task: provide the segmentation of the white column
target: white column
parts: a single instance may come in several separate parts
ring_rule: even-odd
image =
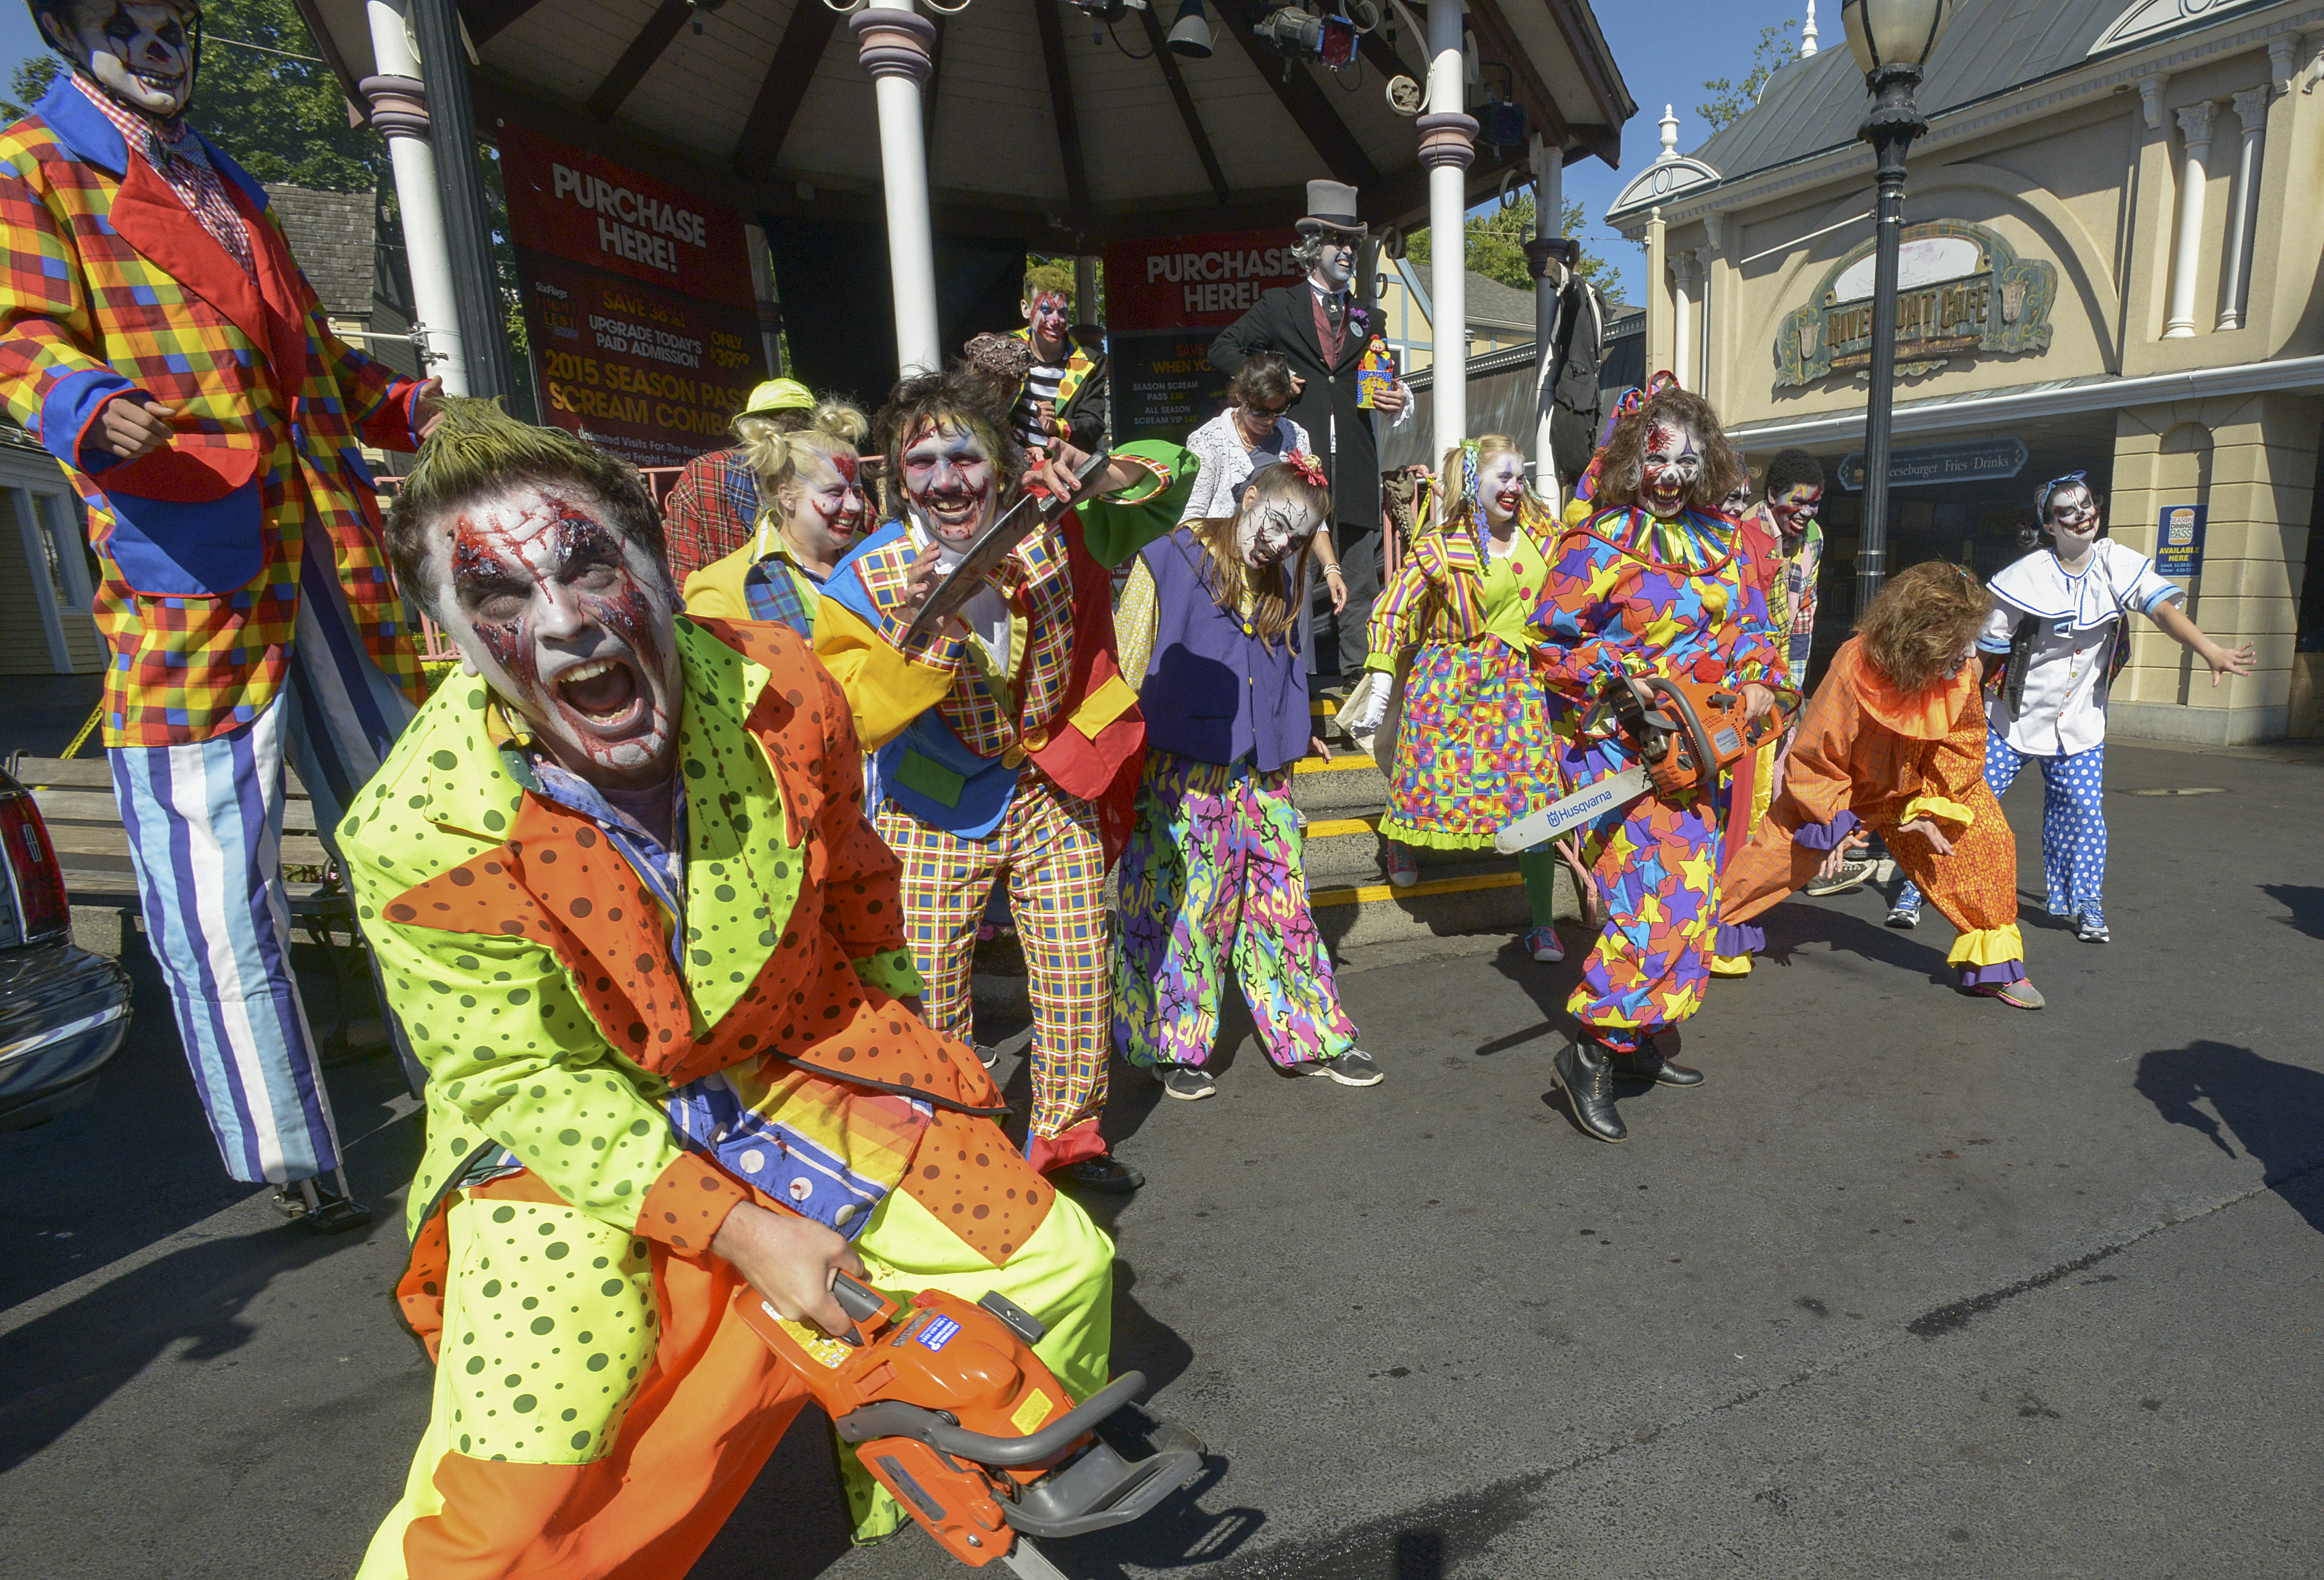
[[[922,87],[930,74],[934,23],[914,12],[909,0],[872,0],[849,20],[859,45],[859,60],[873,78],[880,137],[899,363],[903,376],[937,371],[944,364],[938,320],[922,111]]]
[[[2207,160],[2215,112],[2212,102],[2205,101],[2178,108],[2176,114],[2185,144],[2180,194],[2180,209],[2174,256],[2172,287],[2163,338],[2191,337],[2195,333],[2195,296],[2201,246],[2207,179]]]
[[[1429,56],[1428,111],[1414,123],[1420,136],[1420,159],[1428,171],[1431,254],[1432,363],[1434,430],[1431,462],[1440,462],[1444,452],[1466,439],[1465,177],[1473,159],[1478,123],[1464,112],[1463,7],[1459,0],[1437,0],[1427,10],[1427,44]]]
[[[2240,158],[2236,174],[2222,283],[2225,301],[2215,328],[2222,331],[2240,328],[2246,305],[2256,217],[2255,198],[2271,88],[2264,86],[2237,92],[2232,97],[2242,128]]]
[[[1680,377],[1683,386],[1693,392],[1699,389],[1690,359],[1692,341],[1692,292],[1695,276],[1691,254],[1682,250],[1671,257],[1669,270],[1672,278],[1673,321],[1673,372]]]
[[[422,374],[442,378],[446,392],[461,396],[469,393],[468,368],[453,292],[451,263],[420,68],[401,7],[390,0],[368,0],[366,9],[377,74],[357,85],[369,104],[371,123],[388,141],[417,318],[415,334],[423,339],[426,360]]]

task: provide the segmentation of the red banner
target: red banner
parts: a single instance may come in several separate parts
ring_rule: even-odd
[[[1223,328],[1256,305],[1264,290],[1296,283],[1304,274],[1292,254],[1293,237],[1280,230],[1177,236],[1119,242],[1108,247],[1104,254],[1108,330],[1113,333],[1203,327]]]
[[[733,211],[625,167],[516,128],[503,128],[499,142],[522,300],[544,418],[643,467],[675,465],[728,442],[728,423],[762,373],[756,304],[742,219]]]

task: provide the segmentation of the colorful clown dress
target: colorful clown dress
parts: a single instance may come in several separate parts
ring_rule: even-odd
[[[1546,511],[1527,497],[1506,551],[1495,552],[1465,519],[1422,535],[1373,606],[1365,667],[1393,674],[1403,653],[1413,654],[1403,685],[1401,716],[1380,835],[1404,844],[1456,850],[1490,848],[1499,830],[1560,796],[1558,746],[1549,725],[1549,696],[1531,663],[1539,635],[1527,623],[1540,597],[1557,533]]]
[[[1901,693],[1867,661],[1859,637],[1841,647],[1798,725],[1784,785],[1768,814],[1723,873],[1723,916],[1730,923],[1745,923],[1812,879],[1830,850],[1862,826],[1879,833],[1903,870],[1959,930],[1948,958],[1963,989],[1998,987],[2024,978],[2023,939],[2016,923],[2016,860],[2014,836],[1987,780],[1985,721],[1973,664],[1920,694]],[[1924,818],[1933,823],[1952,845],[1941,857],[1920,833],[1899,833],[1899,825]]]
[[[743,1278],[710,1247],[738,1205],[807,1217],[853,1242],[874,1283],[900,1297],[931,1285],[976,1298],[998,1288],[1047,1325],[1039,1353],[1077,1399],[1109,1374],[1111,1245],[1081,1211],[1024,1166],[992,1121],[1003,1100],[967,1047],[935,1033],[898,1002],[920,991],[899,925],[896,861],[863,819],[856,742],[843,696],[801,640],[780,626],[679,620],[675,632],[684,704],[676,742],[678,805],[667,845],[540,756],[478,679],[452,679],[423,709],[340,830],[362,925],[429,1075],[422,1160],[408,1197],[412,1260],[395,1290],[401,1311],[437,1363],[431,1417],[399,1501],[373,1538],[360,1580],[529,1575],[679,1580],[716,1533],[807,1397],[802,1382],[733,1313]],[[856,1470],[848,1479],[861,1534],[882,1534],[902,1518]]]
[[[1288,1069],[1337,1058],[1355,1048],[1356,1032],[1340,1003],[1333,967],[1307,898],[1303,833],[1289,791],[1292,767],[1310,744],[1309,691],[1304,657],[1294,631],[1268,640],[1253,628],[1250,603],[1230,612],[1212,588],[1213,560],[1189,529],[1182,527],[1140,553],[1120,609],[1122,654],[1137,677],[1149,739],[1134,830],[1120,866],[1120,936],[1114,960],[1113,1044],[1138,1067],[1206,1066],[1216,1036],[1222,991],[1230,970],[1240,985],[1268,1059]]]
[[[330,1174],[341,1160],[319,1057],[289,965],[293,942],[280,862],[288,767],[296,766],[324,838],[389,751],[421,694],[408,620],[384,553],[377,500],[361,446],[410,450],[420,386],[351,349],[334,334],[257,182],[197,131],[165,135],[67,73],[0,141],[0,390],[11,414],[63,464],[84,502],[99,573],[92,614],[112,656],[104,682],[104,734],[152,948],[201,1100],[229,1175],[243,1181],[294,1182]],[[102,411],[116,396],[174,408],[170,444],[131,461],[102,440]]]
[[[966,1042],[973,1033],[969,977],[977,923],[996,879],[1005,873],[1028,968],[1035,1025],[1029,1060],[1033,1097],[1026,1154],[1043,1173],[1104,1154],[1098,1122],[1106,1096],[1111,932],[1104,879],[1129,835],[1145,735],[1134,693],[1117,670],[1109,568],[1174,526],[1196,467],[1177,446],[1136,443],[1113,453],[1147,474],[1120,495],[1086,501],[1019,544],[991,579],[1002,612],[997,636],[940,633],[907,647],[908,570],[924,541],[917,527],[891,521],[851,553],[826,583],[816,622],[816,650],[845,691],[862,739],[876,750],[882,798],[876,827],[901,859],[906,930],[927,989],[922,1003],[930,1025]]]
[[[1666,521],[1631,506],[1594,514],[1562,540],[1533,623],[1545,640],[1536,665],[1551,691],[1563,781],[1577,791],[1634,764],[1630,750],[1611,723],[1589,720],[1591,705],[1622,677],[1684,675],[1701,682],[1766,686],[1787,705],[1797,698],[1784,676],[1782,652],[1768,635],[1764,600],[1736,556],[1730,520],[1691,508]],[[1699,1009],[1707,978],[1706,956],[1718,927],[1717,873],[1723,793],[1693,790],[1668,799],[1652,790],[1585,826],[1583,849],[1609,915],[1568,1004],[1588,1036],[1617,1052],[1630,1052]]]

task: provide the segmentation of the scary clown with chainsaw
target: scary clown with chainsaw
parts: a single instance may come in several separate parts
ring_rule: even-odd
[[[891,855],[865,820],[857,738],[841,690],[788,625],[679,616],[650,496],[634,470],[560,430],[529,428],[478,400],[449,406],[387,520],[398,580],[459,646],[465,664],[422,707],[339,830],[362,925],[428,1074],[425,1149],[408,1199],[414,1252],[396,1297],[437,1364],[432,1414],[401,1498],[373,1539],[361,1576],[683,1575],[708,1544],[812,1390],[846,1429],[847,1413],[801,1363],[853,1330],[844,1275],[904,1298],[959,1299],[950,1333],[996,1316],[984,1347],[1015,1354],[1015,1435],[1058,1434],[1125,1390],[1109,1376],[1111,1243],[1010,1148],[994,1122],[1003,1099],[969,1049],[922,1021]],[[1012,1501],[1010,1483],[896,1447],[842,1462],[859,1540],[887,1534],[905,1518],[889,1496],[908,1461]],[[936,1421],[907,1396],[881,1418],[908,1432]],[[1010,1548],[996,1506],[965,1548]],[[1071,1489],[1052,1488],[1039,1512],[1072,1514]]]
[[[1617,1078],[1681,1087],[1700,1084],[1702,1075],[1671,1060],[1666,1035],[1700,1008],[1708,977],[1705,955],[1716,934],[1722,742],[1735,753],[1798,704],[1761,596],[1738,557],[1734,523],[1717,512],[1736,481],[1736,464],[1712,409],[1700,397],[1673,386],[1618,420],[1601,457],[1592,513],[1561,540],[1532,622],[1543,636],[1535,663],[1549,690],[1568,798],[1504,831],[1502,847],[1517,850],[1576,827],[1608,918],[1568,1004],[1580,1026],[1554,1063],[1584,1132],[1612,1142],[1628,1135],[1612,1099]]]

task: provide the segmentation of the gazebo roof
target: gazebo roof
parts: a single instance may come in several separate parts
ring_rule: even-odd
[[[1357,186],[1367,219],[1407,224],[1425,213],[1425,180],[1411,121],[1390,108],[1384,88],[1392,75],[1425,79],[1416,23],[1425,6],[1383,3],[1397,35],[1367,34],[1357,61],[1340,74],[1287,58],[1251,35],[1250,0],[1209,0],[1215,53],[1189,60],[1161,47],[1169,14],[1134,9],[1109,30],[1066,0],[973,0],[937,22],[935,75],[927,88],[929,179],[940,229],[1016,237],[1046,249],[1090,251],[1112,239],[1232,226],[1284,225],[1302,212],[1305,180],[1328,174]],[[872,89],[842,14],[820,0],[460,0],[477,58],[474,96],[481,121],[518,125],[630,163],[761,217],[878,219],[881,170]],[[1569,162],[1593,154],[1615,163],[1621,125],[1636,110],[1586,0],[1469,0],[1469,19],[1489,90],[1508,84],[1533,125]],[[374,70],[364,0],[298,0],[347,87]],[[1524,149],[1480,146],[1470,186],[1480,194],[1524,162]]]

